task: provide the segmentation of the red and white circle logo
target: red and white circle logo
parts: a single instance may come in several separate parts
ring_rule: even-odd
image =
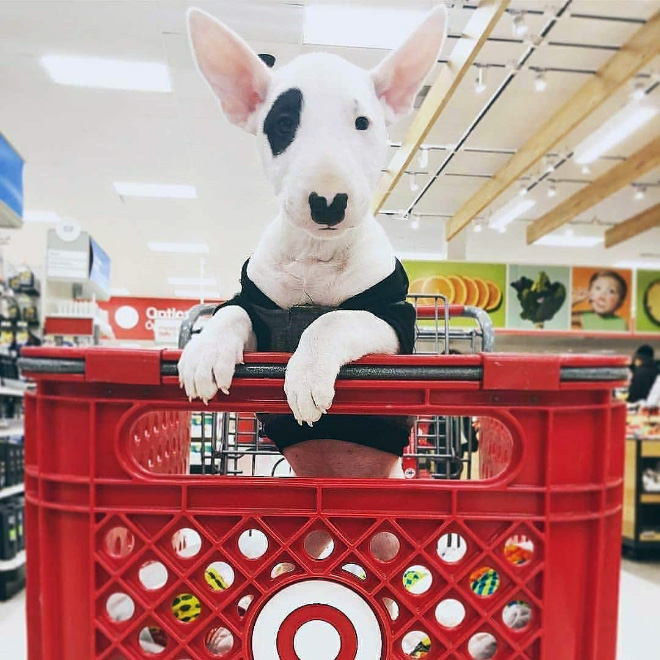
[[[253,660],[282,660],[292,658],[303,660],[372,660],[382,658],[383,642],[381,630],[378,619],[368,603],[358,594],[346,586],[322,579],[315,579],[299,582],[284,588],[269,599],[256,617],[251,638]]]

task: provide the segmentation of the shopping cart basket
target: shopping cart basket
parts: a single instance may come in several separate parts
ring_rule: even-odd
[[[27,600],[29,660],[244,659],[449,659],[614,660],[615,652],[625,406],[610,395],[626,378],[625,360],[611,357],[516,355],[497,354],[369,357],[341,369],[332,412],[344,414],[470,415],[481,419],[483,480],[359,480],[187,475],[186,433],[194,407],[178,388],[177,351],[25,348],[22,371],[37,381],[37,392],[26,397]],[[217,396],[208,406],[213,412],[287,412],[282,380],[288,355],[253,354],[238,369],[229,397]]]

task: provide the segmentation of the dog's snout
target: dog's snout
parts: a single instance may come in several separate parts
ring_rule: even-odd
[[[344,193],[336,194],[329,205],[327,199],[312,191],[308,199],[312,218],[314,222],[320,225],[325,225],[327,229],[340,223],[344,218],[348,200],[348,195]]]

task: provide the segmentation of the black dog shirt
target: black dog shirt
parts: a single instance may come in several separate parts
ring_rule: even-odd
[[[336,307],[309,305],[294,306],[289,309],[280,308],[251,281],[247,274],[248,260],[243,266],[241,276],[241,292],[219,307],[238,305],[249,315],[257,341],[257,351],[277,351],[293,353],[297,348],[302,332],[321,315],[336,310],[365,310],[388,323],[397,333],[401,354],[412,354],[415,340],[415,309],[404,300],[408,292],[408,278],[402,265],[397,259],[394,271],[387,277],[368,289],[346,300]],[[408,443],[412,424],[411,418],[398,416],[323,415],[312,427],[299,425],[292,414],[258,414],[264,428],[265,435],[273,441],[280,451],[290,446],[312,439],[335,439],[371,447],[401,456]]]

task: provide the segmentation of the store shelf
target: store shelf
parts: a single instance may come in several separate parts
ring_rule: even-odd
[[[16,495],[24,493],[24,483],[23,483],[12,486],[6,487],[0,490],[0,500]]]
[[[24,432],[24,423],[22,419],[18,420],[10,420],[10,423],[5,425],[0,422],[0,438],[15,435],[22,435]]]
[[[5,378],[0,380],[0,395],[23,397],[29,386],[26,382],[15,379],[7,379]]]
[[[13,559],[7,560],[0,560],[0,572],[6,572],[14,570],[24,565],[26,558],[26,554],[24,550],[18,553]]]
[[[530,337],[546,337],[583,338],[620,339],[628,340],[633,339],[647,340],[660,339],[660,333],[622,332],[594,331],[590,332],[571,330],[558,330],[532,329],[526,330],[522,329],[496,328],[495,331],[496,335]]]
[[[640,502],[644,504],[660,504],[660,493],[651,493],[647,494],[640,494]]]

